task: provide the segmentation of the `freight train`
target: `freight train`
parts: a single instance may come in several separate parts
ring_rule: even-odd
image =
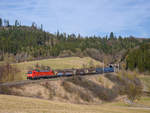
[[[60,77],[67,76],[71,76],[76,75],[74,76],[83,75],[87,75],[98,74],[107,73],[114,72],[114,67],[106,67],[104,68],[94,68],[78,69],[72,69],[56,70],[54,71],[50,69],[51,70],[36,70],[28,71],[27,75],[27,79],[34,80],[40,79],[41,78],[45,78],[45,79],[49,78]]]

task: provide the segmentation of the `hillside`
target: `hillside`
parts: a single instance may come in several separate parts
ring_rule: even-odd
[[[150,41],[149,39],[138,39],[134,37],[130,36],[131,37],[120,37],[122,36],[116,37],[111,31],[110,36],[101,37],[99,36],[94,36],[84,37],[79,34],[80,35],[62,33],[58,32],[54,34],[46,32],[42,29],[40,29],[33,25],[34,26],[23,26],[19,25],[15,26],[14,25],[4,26],[0,27],[0,60],[5,60],[5,56],[9,55],[13,58],[12,62],[18,62],[27,61],[44,58],[63,56],[89,56],[100,61],[105,60],[106,63],[119,61],[124,55],[127,51],[127,50],[148,42]]]
[[[141,83],[137,77],[133,78],[132,76],[132,80],[129,79],[125,77],[121,77],[114,73],[110,74],[106,74],[102,75],[103,74],[96,75],[80,76],[76,76],[65,78],[60,78],[56,80],[43,80],[35,82],[30,82],[21,84],[17,84],[5,85],[0,86],[0,93],[3,94],[15,95],[22,96],[38,98],[51,100],[56,101],[67,102],[79,104],[99,104],[105,102],[119,101],[122,100],[127,99],[127,95],[129,96],[136,97],[140,94],[141,95],[140,91],[142,90],[141,87]],[[132,83],[132,87],[130,90],[129,83]],[[135,95],[129,95],[133,93],[133,90]],[[135,88],[140,88],[136,90]]]
[[[111,81],[107,78],[101,75],[101,76],[102,77],[94,75],[96,76],[88,76],[79,78],[77,77],[73,78],[71,77],[67,79],[64,79],[62,78],[58,80],[54,81],[43,81],[35,83],[21,84],[22,85],[3,86],[0,87],[0,93],[5,94],[17,95],[19,96],[34,97],[44,99],[55,100],[63,102],[78,103],[82,103],[86,104],[91,103],[101,103],[104,101],[108,101],[115,100],[118,96],[118,91],[116,85]]]

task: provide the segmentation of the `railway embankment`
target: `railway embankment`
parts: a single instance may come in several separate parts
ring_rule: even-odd
[[[126,89],[123,87],[125,87],[123,83],[119,80],[115,73],[110,73],[112,74],[84,76],[62,78],[50,80],[46,80],[32,81],[19,84],[5,85],[1,85],[0,88],[0,93],[3,94],[13,95],[20,96],[37,98],[50,100],[57,101],[67,102],[71,103],[84,104],[97,104],[105,102],[120,101],[121,101],[127,98],[128,97],[124,94],[122,94],[122,89]]]

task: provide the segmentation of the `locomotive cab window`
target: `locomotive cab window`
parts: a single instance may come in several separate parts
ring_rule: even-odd
[[[29,71],[28,74],[32,74],[32,71]]]

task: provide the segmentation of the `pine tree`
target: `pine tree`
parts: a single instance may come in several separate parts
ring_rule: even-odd
[[[43,30],[43,24],[41,24],[41,28],[39,29]]]
[[[114,33],[112,31],[110,34],[110,39],[114,39]]]
[[[15,20],[15,26],[19,26],[19,24],[18,20]]]
[[[2,27],[2,19],[0,17],[0,27]]]

